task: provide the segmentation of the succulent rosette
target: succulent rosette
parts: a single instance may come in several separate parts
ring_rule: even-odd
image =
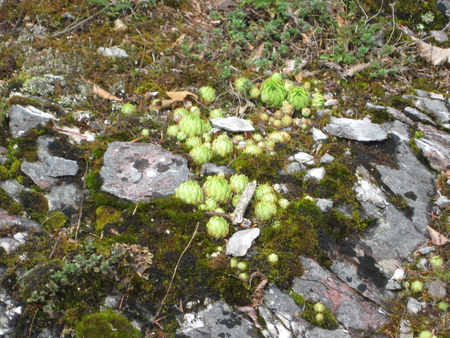
[[[172,125],[167,128],[167,135],[170,137],[176,137],[179,131],[180,131],[178,125]]]
[[[274,203],[277,203],[278,198],[277,197],[275,193],[268,193],[263,195],[262,195],[259,200],[262,201]]]
[[[216,239],[220,239],[224,237],[228,234],[229,230],[229,226],[227,222],[223,217],[219,216],[215,216],[211,217],[206,225],[207,233],[212,237]]]
[[[180,132],[177,133],[176,137],[179,141],[184,142],[186,140],[187,136],[185,132],[180,131]]]
[[[243,153],[249,154],[252,155],[258,155],[262,153],[262,151],[260,147],[254,144],[247,144],[243,151]]]
[[[208,176],[203,186],[203,190],[206,196],[214,199],[218,202],[221,203],[229,201],[231,199],[232,191],[226,179],[218,176]]]
[[[212,149],[213,153],[217,154],[220,156],[224,157],[230,155],[233,151],[234,146],[230,139],[229,139],[227,135],[220,135],[213,141],[212,145]]]
[[[239,194],[234,195],[232,199],[231,204],[234,205],[232,206],[236,208],[242,196],[243,195],[239,193]]]
[[[286,101],[286,100],[282,102],[282,106],[281,106],[280,110],[286,115],[292,116],[294,111],[295,110],[293,105],[288,102],[290,101]]]
[[[195,136],[191,136],[186,139],[185,144],[188,149],[190,149],[194,148],[194,147],[202,144],[201,139],[199,137]]]
[[[307,107],[305,107],[301,109],[301,113],[303,117],[310,117],[311,113],[311,109]]]
[[[214,109],[210,111],[209,115],[210,119],[221,118],[223,118],[225,115],[225,111],[219,108],[218,109]]]
[[[202,134],[204,130],[204,121],[198,116],[193,114],[189,114],[185,116],[180,120],[179,125],[180,131],[186,133],[186,135],[192,136],[200,134]]]
[[[248,91],[253,85],[251,81],[249,79],[241,77],[242,78],[237,78],[234,83],[234,86],[237,92],[244,94],[246,94]]]
[[[271,77],[266,79],[261,86],[261,101],[265,103],[269,106],[279,108],[282,104],[286,97],[286,91],[284,87],[281,74],[275,72]]]
[[[208,162],[212,157],[212,152],[209,147],[203,144],[204,145],[199,145],[194,147],[190,152],[190,154],[192,157],[195,163],[201,165]]]
[[[255,190],[254,197],[256,201],[261,201],[264,195],[271,194],[275,194],[275,192],[273,188],[268,184],[260,184]]]
[[[288,207],[290,203],[289,200],[285,199],[286,198],[282,198],[278,200],[278,205],[283,209],[287,208]]]
[[[303,108],[308,106],[310,103],[310,94],[308,90],[304,87],[303,87],[298,86],[291,89],[288,94],[287,97],[288,102],[293,105],[294,109],[299,111]]]
[[[218,204],[217,201],[212,198],[207,198],[204,203],[206,208],[206,210],[211,211],[216,210],[218,208]]]
[[[203,191],[199,184],[195,181],[184,181],[179,187],[175,189],[175,196],[187,203],[193,204],[197,205],[202,203],[203,201]]]
[[[257,99],[261,94],[261,92],[259,88],[255,86],[253,86],[249,89],[248,93],[248,97],[251,99]]]
[[[284,80],[283,81],[283,85],[286,91],[289,92],[292,88],[296,87],[295,86],[294,82],[290,81],[292,80],[286,79]]]
[[[316,92],[312,94],[311,107],[314,108],[318,109],[323,107],[325,102],[324,96],[320,93],[317,90]]]
[[[124,114],[134,114],[137,110],[136,106],[131,103],[127,102],[129,103],[126,103],[122,106],[121,111]]]
[[[231,188],[234,193],[242,193],[245,189],[247,185],[249,182],[249,180],[247,176],[243,174],[236,174],[232,176],[231,176],[229,180],[229,184]]]
[[[283,127],[287,127],[291,125],[293,121],[293,118],[291,116],[287,115],[286,115],[284,116],[283,116],[281,120],[281,124]]]
[[[201,116],[201,111],[199,107],[197,106],[192,106],[190,109],[190,113],[195,114],[193,115]]]
[[[276,213],[277,212],[277,208],[275,204],[270,202],[267,202],[261,201],[256,204],[255,209],[255,216],[261,220],[268,220],[273,217]]]
[[[173,117],[174,121],[180,121],[181,119],[189,114],[189,111],[185,108],[178,108],[173,111]]]
[[[212,87],[208,86],[204,86],[200,88],[198,92],[202,100],[206,103],[210,103],[214,101],[216,97],[216,93],[214,89]]]

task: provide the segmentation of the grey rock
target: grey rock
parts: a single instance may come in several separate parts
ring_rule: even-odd
[[[436,205],[441,208],[446,208],[446,207],[450,206],[450,199],[449,199],[445,196],[440,196],[435,202]]]
[[[57,184],[57,179],[52,177],[48,176],[44,167],[43,163],[39,162],[29,162],[25,160],[21,166],[21,170],[28,176],[33,180],[33,182],[43,189],[48,189],[53,186]]]
[[[425,98],[429,98],[429,93],[427,91],[418,89],[415,89],[416,94],[420,97]]]
[[[4,163],[8,161],[7,157],[6,156],[7,152],[7,148],[0,146],[0,163]]]
[[[320,140],[324,140],[328,139],[328,136],[319,129],[313,127],[312,130],[312,134],[314,142],[316,142]]]
[[[126,51],[120,48],[116,47],[107,48],[103,47],[101,47],[97,49],[97,51],[98,53],[108,57],[128,58],[128,55]]]
[[[251,247],[253,240],[257,238],[260,234],[259,228],[253,228],[251,229],[241,230],[234,233],[227,243],[226,248],[226,255],[231,255],[235,257],[241,257],[246,255],[248,249]]]
[[[40,231],[41,227],[35,221],[29,220],[23,217],[15,215],[11,215],[6,211],[4,209],[0,208],[0,230],[17,226],[26,231],[32,230],[35,231]]]
[[[414,123],[414,121],[412,120],[402,112],[396,109],[391,107],[387,107],[387,112],[397,120],[407,125],[412,126]]]
[[[118,197],[136,202],[141,201],[148,201],[153,199],[165,197],[173,194],[175,188],[188,179],[188,173],[187,162],[183,157],[175,155],[168,151],[158,146],[149,144],[128,142],[111,142],[104,156],[104,166],[100,169],[100,174],[103,180],[102,191],[110,193]]]
[[[56,120],[56,117],[51,114],[47,113],[32,106],[24,107],[20,105],[15,105],[10,108],[9,113],[10,120],[9,125],[11,133],[14,138],[20,137],[32,129],[40,126],[44,126],[51,120]]]
[[[245,337],[252,338],[256,338],[260,337],[258,331],[253,327],[252,323],[243,316],[233,311],[224,301],[217,301],[217,302],[210,304],[207,308],[196,313],[187,313],[177,319],[181,328],[177,330],[177,335],[184,335],[191,338],[227,337],[228,338],[241,338]]]
[[[424,137],[415,139],[415,144],[423,151],[423,155],[429,160],[431,166],[435,169],[444,171],[450,168],[450,152],[447,150],[450,149],[450,135],[447,133],[437,129],[432,126],[426,125],[419,123],[418,126],[418,130],[424,134]]]
[[[409,297],[406,307],[407,312],[408,312],[411,314],[416,314],[420,312],[424,307],[425,309],[426,303],[424,302],[419,302],[417,299]]]
[[[448,17],[450,16],[450,1],[444,0],[439,0],[436,5],[438,11],[439,11],[444,15]]]
[[[422,110],[436,118],[437,122],[441,123],[441,124],[450,122],[450,114],[445,103],[439,100],[434,100],[430,98],[424,97],[419,97],[412,95],[404,95],[403,98],[411,100],[414,105],[417,109]]]
[[[320,160],[320,163],[327,164],[329,164],[333,162],[334,161],[334,157],[328,154],[324,154]]]
[[[236,173],[235,170],[229,167],[225,166],[217,165],[213,163],[206,163],[201,166],[201,175],[204,176],[216,175],[220,173],[222,173],[228,176],[234,175]]]
[[[48,202],[50,211],[60,210],[69,212],[74,209],[78,209],[81,203],[81,193],[78,187],[74,184],[66,184],[59,186],[53,187],[47,195]]]
[[[300,257],[304,269],[304,273],[300,278],[294,278],[293,291],[301,295],[311,302],[321,302],[327,306],[340,323],[342,323],[350,333],[361,330],[366,331],[376,330],[382,325],[388,321],[388,318],[381,314],[378,310],[378,306],[366,300],[354,292],[355,291],[328,271],[319,266],[314,260],[304,257]]]
[[[436,123],[427,115],[414,108],[410,107],[406,107],[404,110],[405,113],[412,121],[417,122],[426,122],[433,125],[436,125]]]
[[[233,116],[234,117],[219,118],[211,119],[210,121],[211,123],[214,127],[222,129],[233,132],[249,132],[254,131],[254,127],[247,121]]]
[[[367,102],[366,105],[367,108],[378,110],[386,110],[387,108],[387,107],[379,105],[376,105],[370,102]]]
[[[338,137],[343,138],[359,141],[381,141],[387,139],[387,133],[384,131],[377,125],[365,120],[356,120],[345,118],[337,118],[330,121],[332,122],[325,127],[325,131],[328,133]]]
[[[68,160],[63,158],[54,156],[50,156],[44,161],[43,166],[45,171],[48,176],[52,177],[71,176],[75,176],[77,173],[79,168],[77,162],[72,160]]]
[[[300,152],[294,155],[294,159],[299,163],[301,164],[306,163],[314,159],[314,156],[311,155],[305,152]]]
[[[430,282],[427,288],[428,290],[428,294],[432,297],[436,299],[442,299],[446,297],[446,292],[447,286],[442,281],[438,280],[435,280]]]
[[[325,199],[317,198],[316,201],[316,205],[319,210],[320,213],[323,214],[327,214],[333,207],[333,201],[330,199]]]
[[[425,247],[423,248],[419,248],[418,251],[419,252],[423,255],[425,255],[429,253],[434,252],[436,249],[433,247]]]
[[[319,168],[315,168],[308,170],[304,177],[304,180],[314,180],[318,182],[319,181],[323,179],[325,175],[325,168],[323,167],[317,167]]]
[[[49,150],[53,147],[58,146],[59,146],[59,144],[56,139],[51,137],[45,136],[39,136],[37,140],[37,144],[38,148],[37,150],[38,158],[43,161],[47,159],[48,157],[52,156]]]
[[[32,189],[27,189],[22,185],[15,180],[10,180],[0,181],[0,188],[2,188],[8,196],[14,200],[15,202],[20,203],[20,200],[19,195],[22,191],[26,190],[30,190]]]
[[[331,116],[332,112],[332,110],[330,109],[319,109],[318,111],[317,109],[315,116],[319,117],[317,118],[322,118],[326,116]]]
[[[303,165],[297,162],[290,162],[292,163],[288,163],[284,169],[283,173],[291,174],[300,172],[306,170],[306,167]]]
[[[386,207],[389,203],[387,201],[388,199],[377,185],[371,182],[375,181],[373,177],[369,173],[366,168],[362,166],[358,166],[356,171],[357,177],[357,182],[354,188],[358,201],[363,202],[369,202],[377,207],[382,208]]]

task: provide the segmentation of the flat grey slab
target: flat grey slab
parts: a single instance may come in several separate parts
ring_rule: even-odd
[[[247,121],[246,120],[235,117],[229,117],[225,118],[219,118],[211,119],[210,121],[213,126],[217,128],[219,128],[233,132],[249,132],[254,131],[254,127]]]
[[[10,121],[9,125],[11,133],[14,138],[20,137],[26,133],[30,130],[39,126],[45,126],[49,120],[56,120],[56,117],[51,114],[47,113],[32,106],[24,107],[20,105],[15,105],[10,108],[9,113]]]
[[[362,120],[356,120],[345,118],[337,118],[332,120],[332,122],[324,127],[325,131],[334,136],[358,141],[362,141],[366,142],[371,141],[384,141],[387,137],[387,133],[379,126],[368,121]]]
[[[173,194],[175,188],[188,179],[189,172],[186,159],[180,156],[175,155],[159,146],[144,143],[122,142],[111,142],[104,156],[104,165],[101,169],[100,174],[103,180],[102,190],[118,197],[136,202],[141,201],[147,201],[158,198],[162,198]]]

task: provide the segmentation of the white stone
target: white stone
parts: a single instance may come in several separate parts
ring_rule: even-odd
[[[260,229],[256,228],[251,228],[253,229],[248,229],[239,231],[233,234],[229,240],[226,246],[226,255],[231,255],[235,257],[240,257],[246,255],[247,251],[251,246],[254,239],[260,235]]]
[[[301,164],[311,161],[313,158],[314,160],[314,156],[311,155],[307,153],[303,152],[300,152],[294,155],[294,159]]]
[[[325,168],[323,167],[318,167],[320,168],[315,168],[308,170],[304,178],[304,180],[313,179],[317,181],[319,181],[323,179],[325,175]]]
[[[324,140],[328,139],[328,136],[320,130],[316,128],[313,127],[312,129],[312,133],[313,139],[316,143],[319,140]]]

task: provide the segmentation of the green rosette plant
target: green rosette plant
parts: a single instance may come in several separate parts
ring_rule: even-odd
[[[124,114],[133,114],[137,111],[137,107],[134,105],[128,102],[129,103],[126,103],[122,106],[121,111]]]
[[[210,119],[221,118],[223,118],[225,115],[225,111],[219,108],[217,109],[211,110],[209,114]]]
[[[236,208],[242,196],[243,195],[239,193],[235,195],[234,195],[231,202],[232,206]]]
[[[242,94],[246,94],[248,91],[253,85],[251,81],[249,79],[241,77],[242,78],[237,78],[234,83],[234,88],[235,86],[236,91]]]
[[[205,200],[205,204],[206,210],[211,211],[216,210],[218,208],[218,204],[217,201],[212,198],[208,198]]]
[[[266,79],[261,86],[261,101],[265,103],[269,106],[279,108],[282,104],[286,97],[286,91],[284,87],[281,74],[275,72],[271,77]]]
[[[305,107],[301,109],[301,113],[303,117],[310,117],[311,113],[311,109],[307,107]]]
[[[184,117],[188,115],[189,115],[189,111],[185,108],[178,108],[173,111],[173,117],[174,121],[179,121]]]
[[[191,136],[202,134],[204,130],[204,121],[198,116],[193,114],[189,114],[185,116],[179,121],[179,125],[180,131],[185,133],[186,135]]]
[[[293,105],[294,109],[299,111],[303,108],[308,106],[310,103],[310,94],[308,90],[304,87],[303,87],[298,86],[291,89],[288,94],[287,97],[288,102]]]
[[[247,185],[249,182],[249,180],[247,176],[243,174],[236,174],[232,176],[231,175],[229,182],[229,184],[231,188],[234,193],[242,193],[245,189]]]
[[[282,102],[282,106],[281,106],[280,110],[286,115],[292,116],[294,112],[294,106],[287,101],[286,100]]]
[[[199,184],[195,181],[184,181],[179,187],[175,189],[175,196],[187,203],[197,205],[201,204],[203,201],[204,196],[203,195],[203,191]]]
[[[263,195],[262,195],[259,200],[262,201],[274,203],[277,203],[278,198],[277,197],[275,193],[268,193]]]
[[[264,196],[264,195],[271,194],[275,194],[275,192],[273,188],[268,184],[260,184],[255,190],[254,197],[256,201],[261,201]]]
[[[311,107],[316,109],[320,109],[321,108],[324,106],[325,100],[323,95],[317,91],[316,92],[312,94]]]
[[[186,140],[187,136],[185,132],[181,132],[181,131],[177,133],[176,137],[179,141],[184,142]]]
[[[215,100],[216,96],[216,92],[215,91],[212,87],[208,86],[204,86],[200,88],[198,92],[201,99],[206,103],[211,103]]]
[[[169,137],[176,137],[180,130],[179,129],[178,125],[172,125],[168,127],[166,132]]]
[[[262,151],[260,147],[254,144],[247,144],[243,151],[243,153],[249,154],[252,155],[258,155],[262,153]]]
[[[220,135],[213,141],[212,145],[212,149],[213,153],[223,157],[230,155],[233,152],[234,146],[230,139],[229,139],[227,135]]]
[[[277,208],[275,204],[270,202],[261,201],[256,204],[255,209],[255,216],[261,220],[266,221],[264,220],[268,220],[271,218],[276,214],[277,210]]]
[[[190,154],[192,157],[195,163],[201,165],[208,162],[212,157],[212,152],[209,147],[203,144],[204,145],[199,145],[194,147],[190,152]]]
[[[212,237],[216,239],[220,239],[225,237],[229,232],[229,226],[227,222],[223,217],[219,216],[214,216],[212,217],[211,217],[206,225],[207,233]]]
[[[249,89],[248,93],[248,97],[251,99],[257,99],[261,94],[261,92],[259,88],[255,86],[253,86]]]
[[[200,138],[196,136],[191,136],[186,139],[185,144],[188,149],[191,149],[195,147],[196,146],[201,145],[201,143],[202,143]]]
[[[229,201],[231,199],[232,191],[226,179],[218,176],[208,176],[203,186],[203,190],[206,196],[215,199],[217,202],[222,203]]]

